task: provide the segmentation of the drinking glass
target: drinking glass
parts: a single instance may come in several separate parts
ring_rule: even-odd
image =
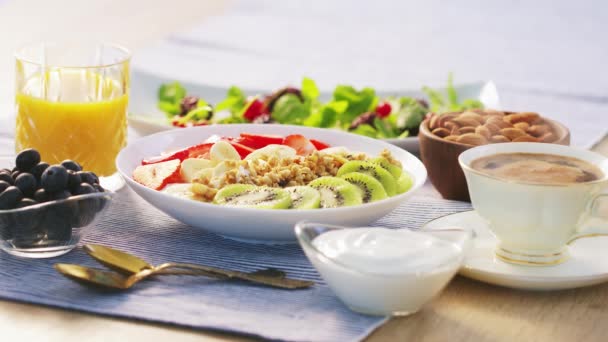
[[[71,44],[39,43],[25,46],[16,52],[16,115],[15,148],[17,152],[27,148],[35,148],[40,152],[42,159],[50,164],[57,164],[66,159],[71,159],[80,163],[84,169],[95,172],[100,178],[102,186],[111,190],[116,190],[125,185],[116,173],[115,158],[121,148],[126,144],[127,126],[126,117],[129,94],[129,74],[130,52],[126,49],[116,45],[101,43],[97,44],[89,43]]]

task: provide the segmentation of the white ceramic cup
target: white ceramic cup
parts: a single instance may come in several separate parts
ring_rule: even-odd
[[[479,215],[487,221],[491,230],[496,236],[499,242],[496,248],[496,255],[504,261],[518,264],[542,266],[559,264],[568,258],[567,244],[579,238],[601,235],[608,235],[608,220],[598,212],[600,201],[608,202],[608,195],[601,192],[608,189],[608,159],[602,155],[586,150],[554,144],[534,143],[505,143],[479,146],[463,152],[458,158],[465,175],[473,206]],[[567,184],[536,184],[517,181],[500,179],[471,168],[471,163],[479,158],[503,153],[534,153],[558,155],[577,158],[597,166],[603,173],[603,178],[591,182]],[[588,224],[592,217],[599,218],[592,227]]]

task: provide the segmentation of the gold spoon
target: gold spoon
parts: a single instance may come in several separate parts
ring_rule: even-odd
[[[154,266],[135,256],[111,248],[98,245],[88,245],[84,247],[89,254],[101,263],[119,271],[124,274],[71,264],[55,264],[55,268],[65,276],[78,281],[90,284],[117,289],[128,289],[138,282],[150,276],[162,274],[199,275],[221,279],[238,279],[264,285],[287,289],[297,289],[312,286],[314,282],[285,278],[285,272],[274,269],[265,269],[250,273],[237,271],[227,270],[207,266],[182,263],[166,263]]]

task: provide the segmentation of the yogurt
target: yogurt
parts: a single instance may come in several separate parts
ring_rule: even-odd
[[[437,233],[418,232],[404,229],[398,230],[383,228],[355,228],[351,229],[333,229],[316,236],[312,241],[313,248],[305,248],[308,257],[338,297],[355,311],[379,315],[407,315],[418,311],[422,305],[438,294],[455,274],[460,266],[464,255],[463,250],[464,246],[450,239],[439,238]]]

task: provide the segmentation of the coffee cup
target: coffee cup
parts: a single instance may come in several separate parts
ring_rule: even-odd
[[[498,258],[506,262],[534,266],[556,265],[568,259],[568,244],[582,237],[589,237],[608,234],[608,215],[598,211],[601,202],[608,203],[608,194],[602,192],[608,190],[608,158],[590,151],[561,145],[538,143],[503,143],[479,146],[463,152],[459,157],[459,163],[465,174],[472,204],[477,213],[485,220],[498,241],[495,251]],[[498,154],[511,154],[513,153],[543,154],[575,158],[596,166],[602,173],[597,179],[578,183],[559,183],[531,182],[498,177],[472,167],[473,160]]]

